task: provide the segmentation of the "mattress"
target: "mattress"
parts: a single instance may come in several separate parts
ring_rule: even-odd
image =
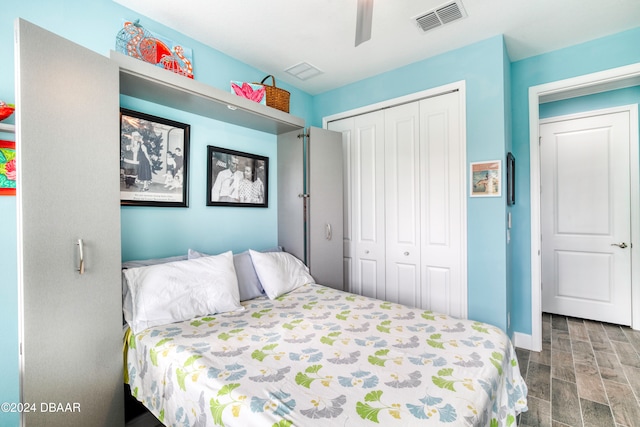
[[[515,426],[517,414],[526,410],[527,387],[521,376],[513,346],[505,333],[498,328],[484,323],[458,319],[441,314],[351,294],[315,284],[308,284],[273,300],[263,297],[243,302],[244,310],[150,328],[129,337],[126,352],[127,368],[132,394],[167,426],[315,426],[380,425]]]

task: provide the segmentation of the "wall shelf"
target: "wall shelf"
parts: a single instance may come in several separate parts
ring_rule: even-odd
[[[277,135],[299,129],[304,128],[304,120],[300,118],[281,111],[237,96],[231,93],[165,70],[115,51],[110,51],[110,58],[120,66],[120,93],[126,95],[240,126]]]
[[[15,133],[15,125],[11,124],[6,124],[0,123],[0,132]]]

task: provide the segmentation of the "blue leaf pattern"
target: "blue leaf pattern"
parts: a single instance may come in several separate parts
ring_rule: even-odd
[[[263,425],[303,425],[307,427],[382,425],[392,427],[435,423],[439,425],[495,425],[505,427],[520,412],[526,410],[527,388],[520,375],[513,347],[504,333],[492,326],[350,294],[313,284],[303,286],[274,300],[263,297],[243,302],[245,310],[202,317],[183,322],[151,328],[134,336],[136,347],[128,350],[127,365],[132,391],[167,426]],[[482,377],[484,371],[497,372],[492,362],[496,353],[501,355],[502,377]]]

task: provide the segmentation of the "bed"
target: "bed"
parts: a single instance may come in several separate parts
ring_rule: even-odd
[[[445,315],[343,292],[317,284],[302,273],[294,285],[280,286],[279,291],[240,302],[238,308],[211,315],[201,315],[174,322],[128,328],[125,350],[127,379],[133,393],[160,421],[169,426],[314,426],[381,425],[515,426],[517,414],[526,410],[526,386],[520,374],[517,359],[510,340],[499,328],[484,323],[453,318]],[[288,281],[290,271],[281,276],[264,278]]]

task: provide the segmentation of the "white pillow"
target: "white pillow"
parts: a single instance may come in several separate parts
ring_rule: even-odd
[[[122,264],[122,269],[126,269],[140,267],[149,266],[159,264],[184,260],[188,259],[187,255],[182,255],[180,256],[176,256],[161,258],[127,261]],[[132,310],[132,305],[130,292],[124,272],[122,272],[122,284],[123,306],[123,310]],[[125,321],[123,325],[127,322]]]
[[[254,268],[251,257],[248,251],[237,254],[234,254],[234,265],[237,277],[240,299],[240,301],[244,301],[256,298],[264,295],[264,291]],[[189,248],[188,253],[188,259],[192,259],[210,255],[205,254]],[[281,252],[283,248],[279,247],[275,247],[260,252]]]
[[[292,255],[286,252],[273,252],[263,253],[249,250],[257,275],[267,295],[270,299],[274,299],[281,295],[291,291],[307,283],[315,283],[315,281],[309,273],[309,269],[298,259]]]
[[[132,304],[131,310],[123,306],[126,321],[135,333],[154,326],[187,320],[200,316],[243,309],[239,301],[238,285],[233,262],[232,252],[230,251],[219,255],[136,268],[124,269]]]

